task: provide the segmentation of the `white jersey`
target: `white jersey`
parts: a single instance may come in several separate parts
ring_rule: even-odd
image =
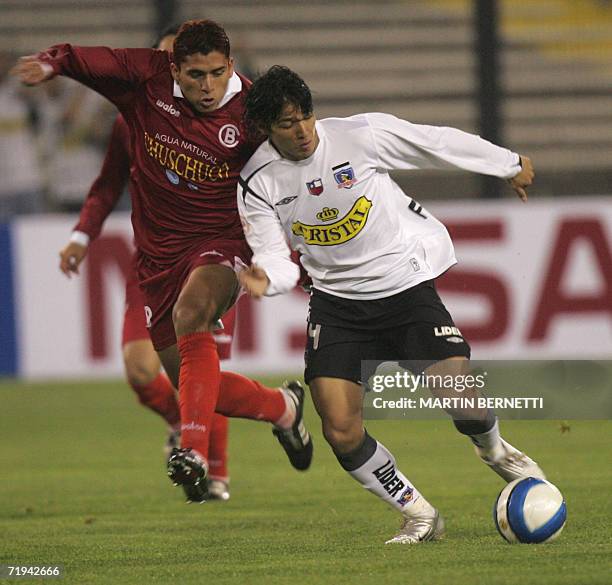
[[[293,161],[283,158],[269,142],[262,144],[242,170],[238,188],[238,206],[247,240],[254,253],[253,262],[265,270],[270,280],[267,296],[289,291],[298,281],[298,269],[290,260],[288,245],[301,254],[301,262],[311,277],[315,288],[340,297],[363,300],[388,297],[440,275],[456,262],[452,243],[445,226],[404,193],[388,174],[392,170],[433,169],[462,169],[509,179],[520,172],[519,155],[473,135],[451,128],[416,125],[387,114],[371,113],[345,118],[331,118],[315,122],[320,144],[308,159]]]

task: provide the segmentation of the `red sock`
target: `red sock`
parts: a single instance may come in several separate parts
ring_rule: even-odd
[[[177,425],[180,421],[180,415],[179,408],[174,389],[167,376],[160,372],[154,380],[145,386],[139,386],[131,383],[131,386],[138,396],[140,403],[162,416],[167,423],[171,426]]]
[[[228,418],[219,414],[214,414],[210,433],[209,456],[209,475],[211,479],[216,479],[228,482],[229,477],[228,474],[227,465],[228,423]]]
[[[219,392],[220,376],[219,361],[216,345],[211,333],[207,332],[197,332],[181,336],[178,340],[178,345],[181,361],[179,377],[179,400],[181,419],[181,447],[195,449],[203,458],[208,458],[209,439],[213,415]]]
[[[220,391],[217,403],[216,411],[227,416],[260,420],[277,423],[285,413],[286,403],[282,392],[264,386],[258,382],[237,374],[223,371],[221,375]]]

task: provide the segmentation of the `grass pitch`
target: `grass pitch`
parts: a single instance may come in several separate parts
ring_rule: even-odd
[[[0,563],[45,565],[64,564],[65,577],[59,582],[80,584],[163,583],[350,585],[400,583],[469,585],[528,584],[582,585],[610,583],[612,550],[611,521],[612,450],[610,421],[573,421],[565,429],[556,421],[509,421],[502,425],[503,436],[535,458],[564,493],[568,506],[568,523],[558,542],[546,545],[507,545],[496,532],[492,518],[492,506],[504,483],[477,460],[469,443],[446,421],[370,421],[368,431],[391,449],[403,471],[447,519],[447,536],[443,542],[412,546],[386,546],[382,543],[399,527],[398,516],[342,472],[320,435],[318,418],[310,407],[306,418],[315,440],[314,467],[306,473],[293,472],[266,424],[232,420],[230,434],[231,501],[186,506],[180,488],[173,488],[166,477],[161,447],[165,437],[162,421],[138,405],[124,382],[100,382],[23,384],[0,382],[0,522]]]

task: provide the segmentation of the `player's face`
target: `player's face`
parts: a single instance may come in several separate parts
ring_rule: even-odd
[[[229,58],[217,51],[213,51],[207,54],[197,53],[189,55],[177,66],[172,63],[172,73],[184,96],[196,112],[202,114],[214,111],[218,106],[226,91],[229,80],[233,73],[233,59]]]
[[[314,113],[306,115],[302,114],[301,110],[292,104],[286,104],[280,116],[272,125],[269,132],[269,137],[271,141],[284,158],[291,160],[302,160],[310,157],[318,146],[319,140],[315,126],[316,119]]]

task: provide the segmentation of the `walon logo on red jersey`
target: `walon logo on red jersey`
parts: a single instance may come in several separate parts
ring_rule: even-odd
[[[180,112],[177,110],[171,105],[165,103],[161,100],[157,100],[156,105],[165,111],[176,117],[180,117]]]

